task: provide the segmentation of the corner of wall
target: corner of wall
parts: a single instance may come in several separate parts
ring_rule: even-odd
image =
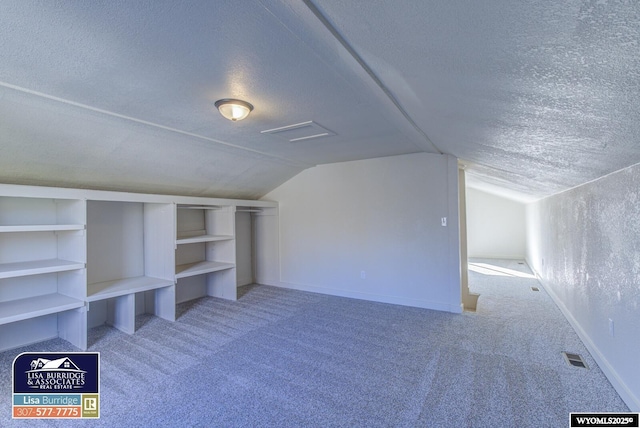
[[[629,265],[627,255],[633,251],[613,251],[612,245],[635,249],[636,242],[633,230],[625,221],[611,221],[612,217],[633,218],[634,206],[625,202],[638,188],[632,174],[620,176],[614,174],[601,181],[590,183],[561,194],[530,203],[526,207],[527,243],[526,261],[547,293],[561,311],[618,394],[632,411],[640,411],[640,394],[635,357],[638,346],[636,328],[637,312],[631,307],[624,305],[625,300],[607,298],[620,291],[617,284],[634,282],[633,267]],[[616,331],[615,339],[609,336],[605,326],[608,317],[625,320],[626,328]],[[631,288],[628,292],[629,297],[637,296],[638,292]],[[617,280],[611,280],[610,272],[617,272]],[[602,263],[606,258],[613,268]],[[602,212],[602,207],[609,207],[608,211]]]
[[[451,294],[451,306],[456,308],[456,310],[450,312],[457,312],[457,307],[463,305],[462,297],[463,274],[462,270],[461,251],[460,216],[460,205],[459,170],[458,159],[451,155],[447,155],[447,188],[448,220],[447,225],[449,250],[448,284]]]
[[[633,393],[626,383],[611,364],[602,351],[594,342],[563,302],[548,284],[542,279],[538,273],[534,271],[539,282],[563,314],[587,349],[609,381],[621,398],[632,411],[636,412],[640,411],[640,398]]]

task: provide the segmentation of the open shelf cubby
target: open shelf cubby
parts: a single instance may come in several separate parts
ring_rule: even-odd
[[[177,214],[175,268],[175,278],[178,284],[177,301],[181,302],[206,295],[236,300],[235,279],[235,207],[231,206],[177,205]]]
[[[131,335],[135,330],[135,316],[144,313],[151,313],[171,321],[175,320],[175,288],[172,268],[174,264],[173,243],[173,233],[174,213],[173,204],[111,201],[91,201],[87,202],[87,254],[88,262],[86,294],[85,299],[90,302],[89,327],[93,327],[107,323]],[[136,304],[136,295],[139,300]]]

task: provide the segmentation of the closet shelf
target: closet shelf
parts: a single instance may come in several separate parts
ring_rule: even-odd
[[[177,208],[180,209],[202,210],[219,210],[223,208],[224,207],[213,205],[178,205]]]
[[[41,260],[22,262],[4,263],[0,265],[0,279],[42,274],[60,272],[81,269],[85,268],[85,263],[71,261],[58,259],[49,259],[47,260]]]
[[[176,279],[208,273],[234,268],[235,264],[231,263],[211,261],[202,261],[200,262],[184,264],[176,266]]]
[[[82,307],[86,304],[82,301],[57,293],[49,294],[8,301],[0,302],[0,325],[51,314],[65,311]]]
[[[152,290],[174,285],[173,280],[167,280],[145,276],[135,277],[89,284],[87,292],[87,301],[91,302],[130,294]]]
[[[203,235],[179,237],[176,242],[178,245],[195,243],[208,242],[220,241],[231,240],[235,238],[230,235],[208,235]]]
[[[68,231],[85,230],[85,224],[50,224],[48,225],[8,225],[0,226],[0,233],[5,232],[29,232],[52,231]]]

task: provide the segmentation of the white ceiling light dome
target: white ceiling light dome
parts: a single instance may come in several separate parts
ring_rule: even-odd
[[[253,109],[253,106],[249,103],[241,100],[235,99],[222,99],[215,102],[215,106],[224,117],[232,121],[237,121],[245,119]]]

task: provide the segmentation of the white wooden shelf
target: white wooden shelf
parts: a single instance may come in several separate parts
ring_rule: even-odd
[[[211,261],[202,261],[200,262],[184,264],[176,266],[176,279],[208,273],[234,268],[236,264],[230,263]]]
[[[0,302],[0,325],[51,314],[65,311],[82,307],[86,304],[83,301],[59,294],[55,293],[3,302]]]
[[[177,208],[180,209],[202,210],[219,210],[223,208],[221,206],[211,205],[178,205]]]
[[[176,242],[179,245],[183,244],[187,244],[207,242],[221,241],[230,240],[234,239],[234,237],[230,235],[200,235],[196,236],[192,236],[188,237],[178,238]]]
[[[5,232],[30,232],[53,231],[69,231],[84,230],[86,225],[80,224],[51,224],[49,225],[10,225],[0,226],[0,233]]]
[[[23,262],[6,263],[0,264],[0,279],[42,274],[60,272],[81,269],[85,268],[85,263],[71,261],[58,259],[49,259],[47,260],[42,260]]]
[[[174,285],[174,281],[144,276],[127,278],[111,281],[89,284],[87,292],[87,301],[91,302],[130,294],[152,290]]]

